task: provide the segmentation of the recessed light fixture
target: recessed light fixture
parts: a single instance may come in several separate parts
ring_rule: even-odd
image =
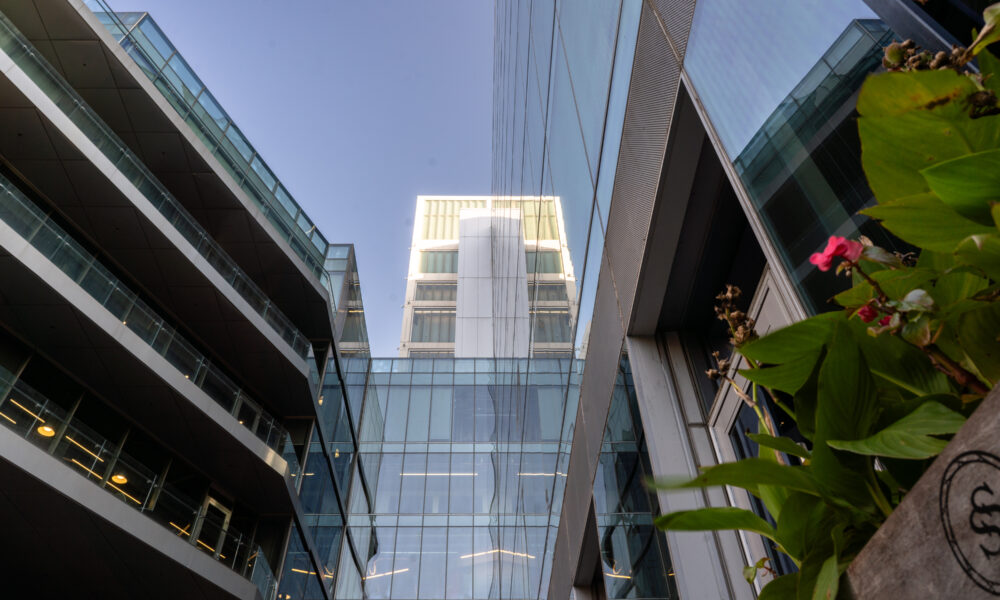
[[[111,477],[111,480],[115,483],[121,485],[126,484],[128,480],[124,474],[118,473]]]
[[[339,449],[337,449],[335,448],[334,458],[339,458],[340,456],[340,454]]]
[[[55,430],[51,426],[47,425],[42,425],[37,428],[37,432],[41,435],[45,437],[53,437],[55,434]]]

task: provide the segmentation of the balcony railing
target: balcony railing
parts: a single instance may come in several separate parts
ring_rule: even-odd
[[[69,410],[51,400],[0,366],[0,423],[70,467],[89,481],[101,487],[129,506],[145,514],[199,550],[209,555],[257,585],[263,598],[273,598],[274,580],[270,566],[252,536],[241,532],[208,512],[204,502],[196,502],[164,480],[168,470],[149,468],[124,450],[125,443],[111,441],[84,424],[76,415],[77,410]]]
[[[213,267],[232,287],[279,335],[300,356],[305,359],[310,345],[308,340],[271,301],[156,178],[129,148],[96,114],[64,79],[51,66],[4,14],[0,12],[0,47],[94,144],[138,190]]]
[[[256,150],[147,13],[123,13],[132,18],[128,24],[103,0],[85,0],[84,4],[93,12],[154,85],[162,92],[167,100],[246,193],[250,196],[270,221],[290,243],[293,249],[322,280],[323,274],[322,266],[327,250],[328,242],[284,187]]]
[[[145,302],[127,287],[91,253],[70,236],[5,177],[0,176],[0,219],[20,235],[142,340],[162,356],[180,372],[271,448],[280,453],[285,451],[288,434],[282,426],[201,352],[184,338],[177,329],[166,322]],[[292,474],[298,471],[298,464],[289,464]]]

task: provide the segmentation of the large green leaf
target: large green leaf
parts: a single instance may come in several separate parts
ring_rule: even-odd
[[[863,85],[859,99],[859,133],[862,145],[862,164],[875,197],[881,203],[929,191],[928,185],[919,172],[937,163],[972,153],[1000,148],[1000,122],[994,116],[973,120],[968,115],[966,97],[977,90],[974,84],[968,77],[949,70],[901,73],[886,73],[869,77]]]
[[[925,402],[910,414],[873,435],[861,440],[830,440],[826,443],[833,447],[858,454],[905,459],[922,459],[937,455],[947,445],[947,441],[930,436],[956,433],[965,421],[963,416],[936,402]]]
[[[788,600],[796,597],[797,589],[797,573],[779,576],[767,584],[761,591],[758,600]]]
[[[995,231],[993,233],[973,236],[961,242],[955,250],[955,257],[962,263],[970,265],[979,269],[988,276],[995,281],[1000,281],[1000,238]]]
[[[838,557],[835,555],[831,555],[823,562],[817,577],[812,597],[812,600],[835,600],[838,594],[840,573],[838,567]]]
[[[952,253],[963,240],[974,235],[988,235],[996,232],[995,228],[982,225],[966,218],[945,204],[932,193],[918,193],[913,195],[902,197],[862,210],[862,213],[882,221],[882,225],[897,236],[913,245],[939,252]]]
[[[759,362],[770,364],[781,364],[800,358],[803,354],[819,351],[831,334],[833,327],[833,322],[840,315],[827,313],[815,316],[771,332],[760,338],[741,347],[739,351],[743,356]]]
[[[992,302],[980,308],[963,313],[958,330],[958,338],[965,353],[974,364],[978,372],[989,381],[991,387],[1000,381],[1000,342],[998,338],[1000,334],[1000,303]]]
[[[816,410],[816,430],[811,465],[815,476],[825,493],[859,507],[871,506],[871,499],[863,478],[858,475],[869,468],[863,457],[837,456],[825,441],[832,439],[861,439],[868,436],[877,417],[876,389],[865,360],[848,323],[841,321],[835,329],[819,374]]]
[[[836,514],[821,498],[798,492],[790,495],[782,512],[781,517],[777,519],[777,531],[789,556],[797,563],[801,563],[807,553],[821,547],[833,549],[829,533],[836,522]]]
[[[705,468],[699,476],[689,480],[656,480],[652,486],[662,489],[694,488],[727,485],[744,488],[756,494],[758,486],[763,485],[783,486],[791,489],[813,494],[818,494],[816,483],[806,467],[781,465],[769,460],[758,458],[749,458],[734,462],[721,464]]]
[[[1000,95],[1000,61],[990,51],[986,50],[977,55],[977,59],[981,73],[984,77],[984,87]]]
[[[693,510],[675,512],[660,516],[654,521],[657,527],[664,530],[683,531],[731,530],[742,530],[758,533],[780,544],[777,533],[771,525],[751,511],[732,507],[710,507]]]
[[[784,453],[790,455],[799,457],[808,460],[811,456],[810,452],[789,438],[785,437],[776,437],[766,434],[761,434],[750,434],[749,438],[760,446],[764,446]]]
[[[961,215],[987,226],[993,223],[990,213],[991,203],[1000,200],[1000,148],[966,155],[938,163],[921,171],[930,188],[943,202],[957,211]]]
[[[794,359],[776,366],[752,369],[740,370],[740,374],[753,382],[768,388],[794,394],[800,389],[810,376],[820,356],[820,349],[810,352],[806,352]]]
[[[935,368],[923,352],[896,336],[883,334],[876,337],[868,336],[867,327],[858,322],[852,322],[855,338],[861,349],[870,371],[876,378],[876,382],[879,387],[894,386],[916,396],[951,392],[952,388],[946,376]]]

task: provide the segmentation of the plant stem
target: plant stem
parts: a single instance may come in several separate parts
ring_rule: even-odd
[[[936,368],[952,379],[962,387],[968,387],[976,393],[984,395],[988,393],[989,389],[973,374],[943,353],[936,345],[931,344],[921,348],[929,357]]]
[[[892,514],[892,508],[888,501],[885,497],[879,485],[875,475],[873,465],[869,462],[867,471],[869,480],[866,484],[873,499],[877,507],[878,507],[887,519]]]

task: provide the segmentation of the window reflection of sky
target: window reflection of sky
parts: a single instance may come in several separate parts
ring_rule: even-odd
[[[876,17],[862,0],[839,0],[832,2],[821,0],[703,0],[698,3],[685,58],[685,67],[728,154],[733,157],[739,154],[766,119],[828,49],[852,19]]]

